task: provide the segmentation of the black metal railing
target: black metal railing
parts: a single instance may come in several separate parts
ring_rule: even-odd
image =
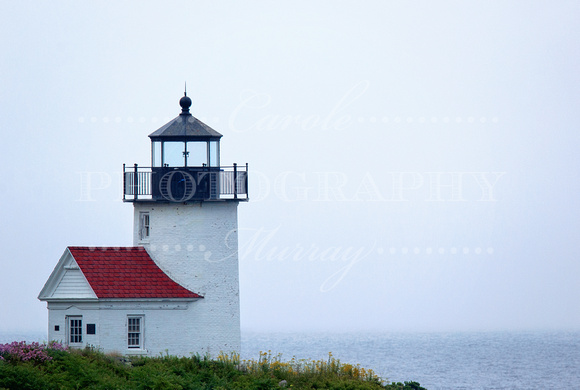
[[[140,167],[136,164],[131,167],[123,164],[123,200],[128,202],[141,201],[158,201],[181,202],[203,200],[248,200],[248,164],[241,166],[236,165],[216,167]]]

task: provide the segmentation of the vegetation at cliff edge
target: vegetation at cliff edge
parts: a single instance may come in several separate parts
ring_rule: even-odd
[[[215,360],[205,356],[177,357],[170,356],[148,357],[127,357],[111,354],[104,354],[93,348],[69,349],[57,343],[42,344],[36,343],[15,342],[8,344],[0,344],[0,389],[58,390],[63,389],[145,389],[335,389],[345,390],[370,389],[407,390],[426,390],[416,382],[386,383],[372,371],[356,365],[345,364],[329,355],[328,360],[309,360],[293,358],[289,361],[283,361],[280,355],[273,355],[269,352],[261,352],[258,360],[240,360],[237,354],[219,355]]]

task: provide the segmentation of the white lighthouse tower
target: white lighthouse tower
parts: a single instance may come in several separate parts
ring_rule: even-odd
[[[124,166],[124,201],[134,203],[134,223],[133,240],[134,246],[143,246],[161,270],[181,286],[203,297],[195,302],[186,319],[178,328],[187,343],[192,343],[190,350],[214,355],[222,351],[240,351],[240,325],[237,209],[239,202],[248,200],[247,181],[247,166],[221,166],[220,161],[220,142],[222,135],[194,117],[190,113],[191,100],[185,93],[179,102],[181,109],[180,115],[149,135],[152,147],[151,167]],[[169,311],[166,318],[171,321]]]

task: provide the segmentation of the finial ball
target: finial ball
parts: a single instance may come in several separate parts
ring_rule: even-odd
[[[183,111],[188,110],[189,110],[192,104],[192,100],[186,95],[184,93],[184,96],[180,99],[179,103]]]

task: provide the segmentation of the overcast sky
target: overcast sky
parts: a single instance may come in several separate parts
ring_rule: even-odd
[[[239,206],[242,327],[246,330],[421,330],[580,329],[580,209],[579,204],[580,4],[576,1],[521,1],[374,1],[210,2],[188,1],[151,2],[25,1],[0,3],[0,290],[0,331],[46,331],[47,309],[36,297],[67,245],[132,246],[132,205],[121,202],[122,163],[150,165],[149,134],[180,113],[179,101],[186,81],[194,115],[222,134],[221,164],[250,164],[250,201]]]

